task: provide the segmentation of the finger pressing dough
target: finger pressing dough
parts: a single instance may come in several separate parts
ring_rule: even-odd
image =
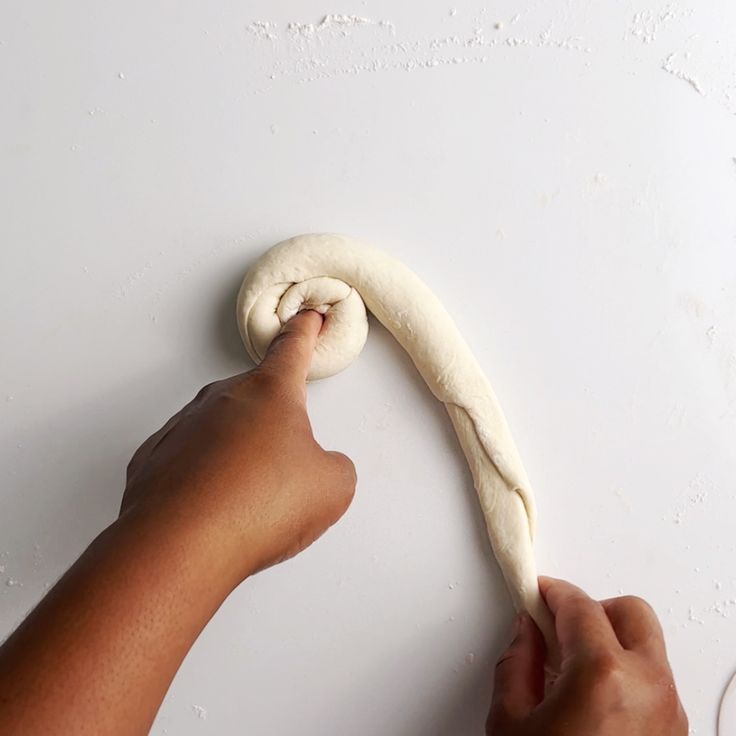
[[[394,258],[347,237],[331,234],[308,234],[282,242],[265,253],[247,274],[238,295],[237,314],[241,336],[251,357],[258,363],[285,323],[302,309],[314,309],[327,317],[314,353],[309,380],[331,376],[348,366],[360,352],[368,335],[366,306],[407,351],[434,396],[445,404],[470,467],[485,518],[491,543],[517,610],[528,610],[549,642],[553,642],[551,617],[539,593],[532,543],[535,523],[535,506],[530,484],[497,399],[482,370],[446,310],[432,292],[416,275]]]

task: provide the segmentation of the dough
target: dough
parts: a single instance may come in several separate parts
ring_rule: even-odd
[[[268,250],[247,273],[238,297],[237,314],[241,336],[251,357],[258,363],[283,325],[301,309],[314,309],[326,315],[309,374],[309,380],[328,377],[348,366],[360,352],[368,335],[366,306],[407,351],[434,396],[445,404],[472,472],[491,543],[517,610],[528,610],[541,629],[549,645],[554,640],[552,619],[539,593],[532,543],[535,523],[535,505],[531,487],[505,419],[488,380],[452,320],[432,291],[402,263],[383,253],[347,237],[331,234],[308,234],[285,241]]]

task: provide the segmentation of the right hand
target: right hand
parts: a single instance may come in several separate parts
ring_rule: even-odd
[[[662,630],[654,611],[644,600],[629,596],[597,602],[568,582],[540,577],[540,589],[554,617],[561,655],[561,673],[545,696],[544,689],[544,642],[538,629],[526,613],[518,617],[514,640],[497,663],[493,701],[487,725],[488,736],[676,736],[686,736],[688,732],[687,718],[678,697],[666,653]]]

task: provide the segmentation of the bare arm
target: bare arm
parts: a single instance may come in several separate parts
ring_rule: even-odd
[[[325,452],[313,439],[305,407],[305,376],[322,319],[312,312],[293,319],[260,368],[249,373],[210,385],[138,449],[129,467],[121,517],[103,532],[0,649],[0,732],[6,736],[147,734],[175,673],[195,639],[231,591],[252,573],[292,556],[312,542],[343,514],[352,499],[356,478],[351,462],[341,454]]]

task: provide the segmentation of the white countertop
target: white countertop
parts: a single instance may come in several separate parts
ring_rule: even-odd
[[[235,291],[248,265],[272,243],[299,232],[329,230],[361,237],[401,258],[432,287],[456,320],[495,386],[536,489],[539,508],[538,560],[542,571],[572,579],[600,598],[630,591],[650,599],[661,617],[693,733],[713,735],[717,700],[736,664],[736,453],[736,5],[708,0],[690,6],[548,2],[449,3],[356,1],[333,5],[311,1],[100,3],[7,2],[0,9],[0,339],[0,634],[6,634],[117,511],[126,463],[134,448],[205,383],[248,367],[233,317]],[[470,478],[449,422],[398,346],[375,323],[363,355],[345,373],[309,388],[315,434],[325,446],[351,454],[360,475],[357,498],[343,521],[303,555],[246,583],[223,607],[187,658],[160,713],[153,734],[479,736],[490,696],[493,663],[508,635],[511,607],[488,546]]]

